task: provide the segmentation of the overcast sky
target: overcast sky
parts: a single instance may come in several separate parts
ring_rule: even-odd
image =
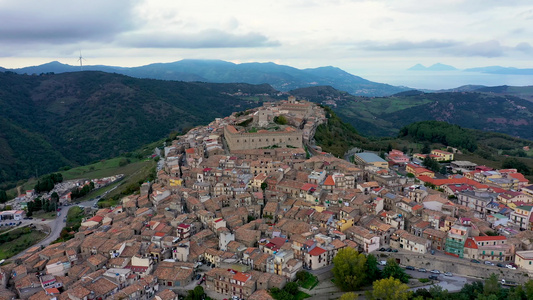
[[[76,65],[80,49],[88,65],[138,66],[158,62],[170,62],[188,58],[219,59],[235,62],[273,62],[301,68],[325,66],[336,66],[355,74],[364,70],[384,71],[389,68],[406,69],[419,62],[427,66],[439,62],[461,68],[496,65],[533,68],[533,0],[391,0],[362,1],[356,0],[224,0],[163,1],[101,0],[82,1],[76,0],[0,0],[0,66],[13,68],[40,64],[55,60],[68,64]]]

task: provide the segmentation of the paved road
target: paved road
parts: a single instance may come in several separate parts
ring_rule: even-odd
[[[41,219],[37,220],[36,219],[30,220],[22,220],[22,224],[20,226],[28,225],[29,224],[33,224],[38,227],[40,226],[48,233],[47,237],[42,240],[34,245],[30,247],[39,246],[47,246],[59,237],[62,230],[66,225],[66,222],[63,221],[71,207],[76,206],[92,207],[98,200],[93,199],[76,204],[73,204],[69,206],[63,206],[59,216],[54,219],[50,219],[43,221]],[[12,257],[9,260],[15,259],[25,254],[29,248]]]
[[[445,276],[442,274],[438,274],[440,275],[430,273],[428,269],[426,273],[410,270],[405,270],[407,274],[408,274],[413,278],[427,278],[431,275],[437,275],[439,280],[433,280],[431,284],[441,286],[442,288],[451,292],[457,292],[461,290],[466,283],[471,283],[478,280],[473,279],[468,277],[461,276],[453,273],[453,276]],[[415,291],[419,289],[424,288],[429,289],[431,285],[427,285],[429,286],[424,286],[412,288],[409,290]]]

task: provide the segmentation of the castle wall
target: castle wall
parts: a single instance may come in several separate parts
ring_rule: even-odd
[[[303,138],[302,131],[296,130],[293,132],[289,132],[285,131],[281,132],[255,133],[246,133],[232,132],[229,130],[227,125],[224,129],[224,136],[230,151],[235,150],[241,150],[258,149],[268,147],[275,145],[282,147],[293,146],[291,147],[302,148],[303,146],[302,142]]]

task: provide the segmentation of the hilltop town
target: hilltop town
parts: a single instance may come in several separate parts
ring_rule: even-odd
[[[211,298],[272,299],[269,290],[275,287],[281,289],[303,270],[329,272],[335,255],[343,248],[352,248],[360,252],[395,258],[403,266],[432,269],[480,278],[496,272],[508,279],[523,283],[533,271],[533,235],[532,231],[533,185],[515,169],[496,170],[469,162],[453,160],[456,149],[433,149],[430,154],[406,154],[394,148],[383,158],[372,152],[357,152],[350,161],[331,156],[313,143],[317,127],[328,122],[324,109],[316,104],[290,98],[218,119],[205,126],[193,128],[164,147],[156,181],[143,183],[138,193],[122,198],[119,206],[99,209],[86,207],[93,215],[83,221],[78,232],[68,241],[28,249],[11,264],[0,268],[0,299],[15,297],[34,299],[175,299],[200,284]],[[444,176],[422,166],[421,162],[428,157],[446,165],[450,175]],[[70,198],[61,196],[62,205],[70,204]]]

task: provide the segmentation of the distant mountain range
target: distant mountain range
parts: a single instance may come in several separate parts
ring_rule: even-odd
[[[484,67],[469,68],[462,70],[460,70],[450,65],[440,64],[442,63],[438,63],[426,68],[423,64],[417,64],[406,70],[413,71],[450,71],[457,70],[467,72],[474,72],[491,74],[508,75],[533,75],[533,68],[523,68],[523,69],[511,67],[492,66]]]
[[[417,64],[407,70],[414,71],[448,71],[457,70],[456,68],[452,66],[439,63],[436,63],[429,67],[426,67],[421,64]]]
[[[271,63],[245,63],[239,64],[218,60],[195,60],[187,59],[170,63],[159,63],[130,68],[96,65],[83,66],[83,71],[99,71],[127,75],[132,77],[191,82],[195,81],[219,83],[232,83],[239,82],[253,84],[268,84],[280,91],[287,91],[304,87],[329,85],[338,90],[345,91],[353,95],[366,96],[385,96],[408,90],[408,88],[373,82],[351,74],[338,68],[329,66],[309,69],[298,69],[293,67]],[[8,70],[21,74],[35,74],[50,73],[79,72],[81,67],[63,64],[56,61],[42,65]]]

